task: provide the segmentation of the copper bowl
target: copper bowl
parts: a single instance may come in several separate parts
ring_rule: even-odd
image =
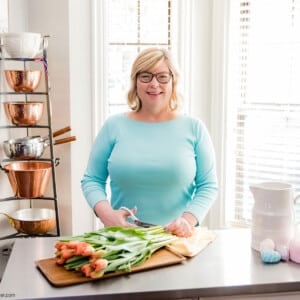
[[[36,198],[41,197],[44,195],[49,182],[52,166],[50,162],[34,161],[24,161],[22,162],[13,162],[5,165],[1,168],[6,172],[14,194],[16,197],[29,198]]]
[[[33,235],[44,234],[51,231],[55,228],[56,224],[55,212],[53,209],[39,208],[30,208],[18,210],[9,215],[6,213],[0,212],[0,214],[5,215],[8,219],[10,224],[19,232]]]
[[[43,114],[44,108],[44,102],[35,102],[32,101],[28,102],[5,102],[3,103],[4,107],[4,110],[7,117],[10,122],[15,125],[36,125],[41,119]]]
[[[12,89],[16,92],[32,92],[38,88],[41,79],[42,71],[40,70],[4,70],[5,74],[6,80],[11,89]]]

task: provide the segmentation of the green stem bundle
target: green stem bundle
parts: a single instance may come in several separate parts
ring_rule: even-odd
[[[162,226],[156,226],[148,228],[136,227],[127,228],[114,226],[116,227],[108,227],[84,234],[63,239],[57,242],[55,246],[57,250],[56,252],[57,264],[63,265],[65,269],[74,271],[81,271],[85,276],[95,278],[102,277],[105,273],[121,271],[130,272],[133,267],[143,264],[153,253],[166,245],[175,241],[177,237],[165,231]]]

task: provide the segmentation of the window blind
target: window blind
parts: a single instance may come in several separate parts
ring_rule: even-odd
[[[152,47],[159,47],[171,49],[176,45],[177,0],[109,0],[106,5],[108,18],[107,43],[107,66],[108,72],[107,76],[108,88],[107,95],[108,99],[109,115],[121,111],[127,110],[126,98],[126,94],[129,88],[129,81],[131,68],[133,61],[138,53],[145,48]]]
[[[228,133],[234,135],[233,144],[234,158],[228,175],[233,177],[234,192],[231,218],[231,222],[249,225],[251,221],[251,212],[253,204],[253,198],[249,188],[249,184],[267,181],[283,181],[293,184],[297,192],[300,192],[300,47],[300,0],[241,0],[237,9],[234,13],[239,15],[232,30],[237,38],[231,39],[239,45],[230,49],[235,49],[235,61],[237,65],[234,69],[236,81],[229,100],[233,109],[228,117],[233,123],[233,131]],[[300,215],[299,205],[296,206],[298,222]]]

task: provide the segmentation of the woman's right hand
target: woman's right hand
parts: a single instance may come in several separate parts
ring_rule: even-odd
[[[126,220],[128,216],[130,216],[129,212],[126,211],[121,209],[119,210],[115,210],[111,207],[110,203],[106,200],[102,200],[95,205],[94,210],[96,214],[105,227],[114,226],[128,227],[132,227],[136,225],[130,223]],[[132,211],[135,215],[136,211],[136,208],[133,208]]]

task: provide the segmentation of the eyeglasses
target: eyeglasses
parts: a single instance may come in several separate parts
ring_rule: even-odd
[[[164,84],[168,83],[172,77],[172,73],[167,72],[163,72],[154,74],[149,72],[140,72],[142,73],[138,73],[137,78],[143,83],[150,83],[152,80],[154,76],[158,82]]]

